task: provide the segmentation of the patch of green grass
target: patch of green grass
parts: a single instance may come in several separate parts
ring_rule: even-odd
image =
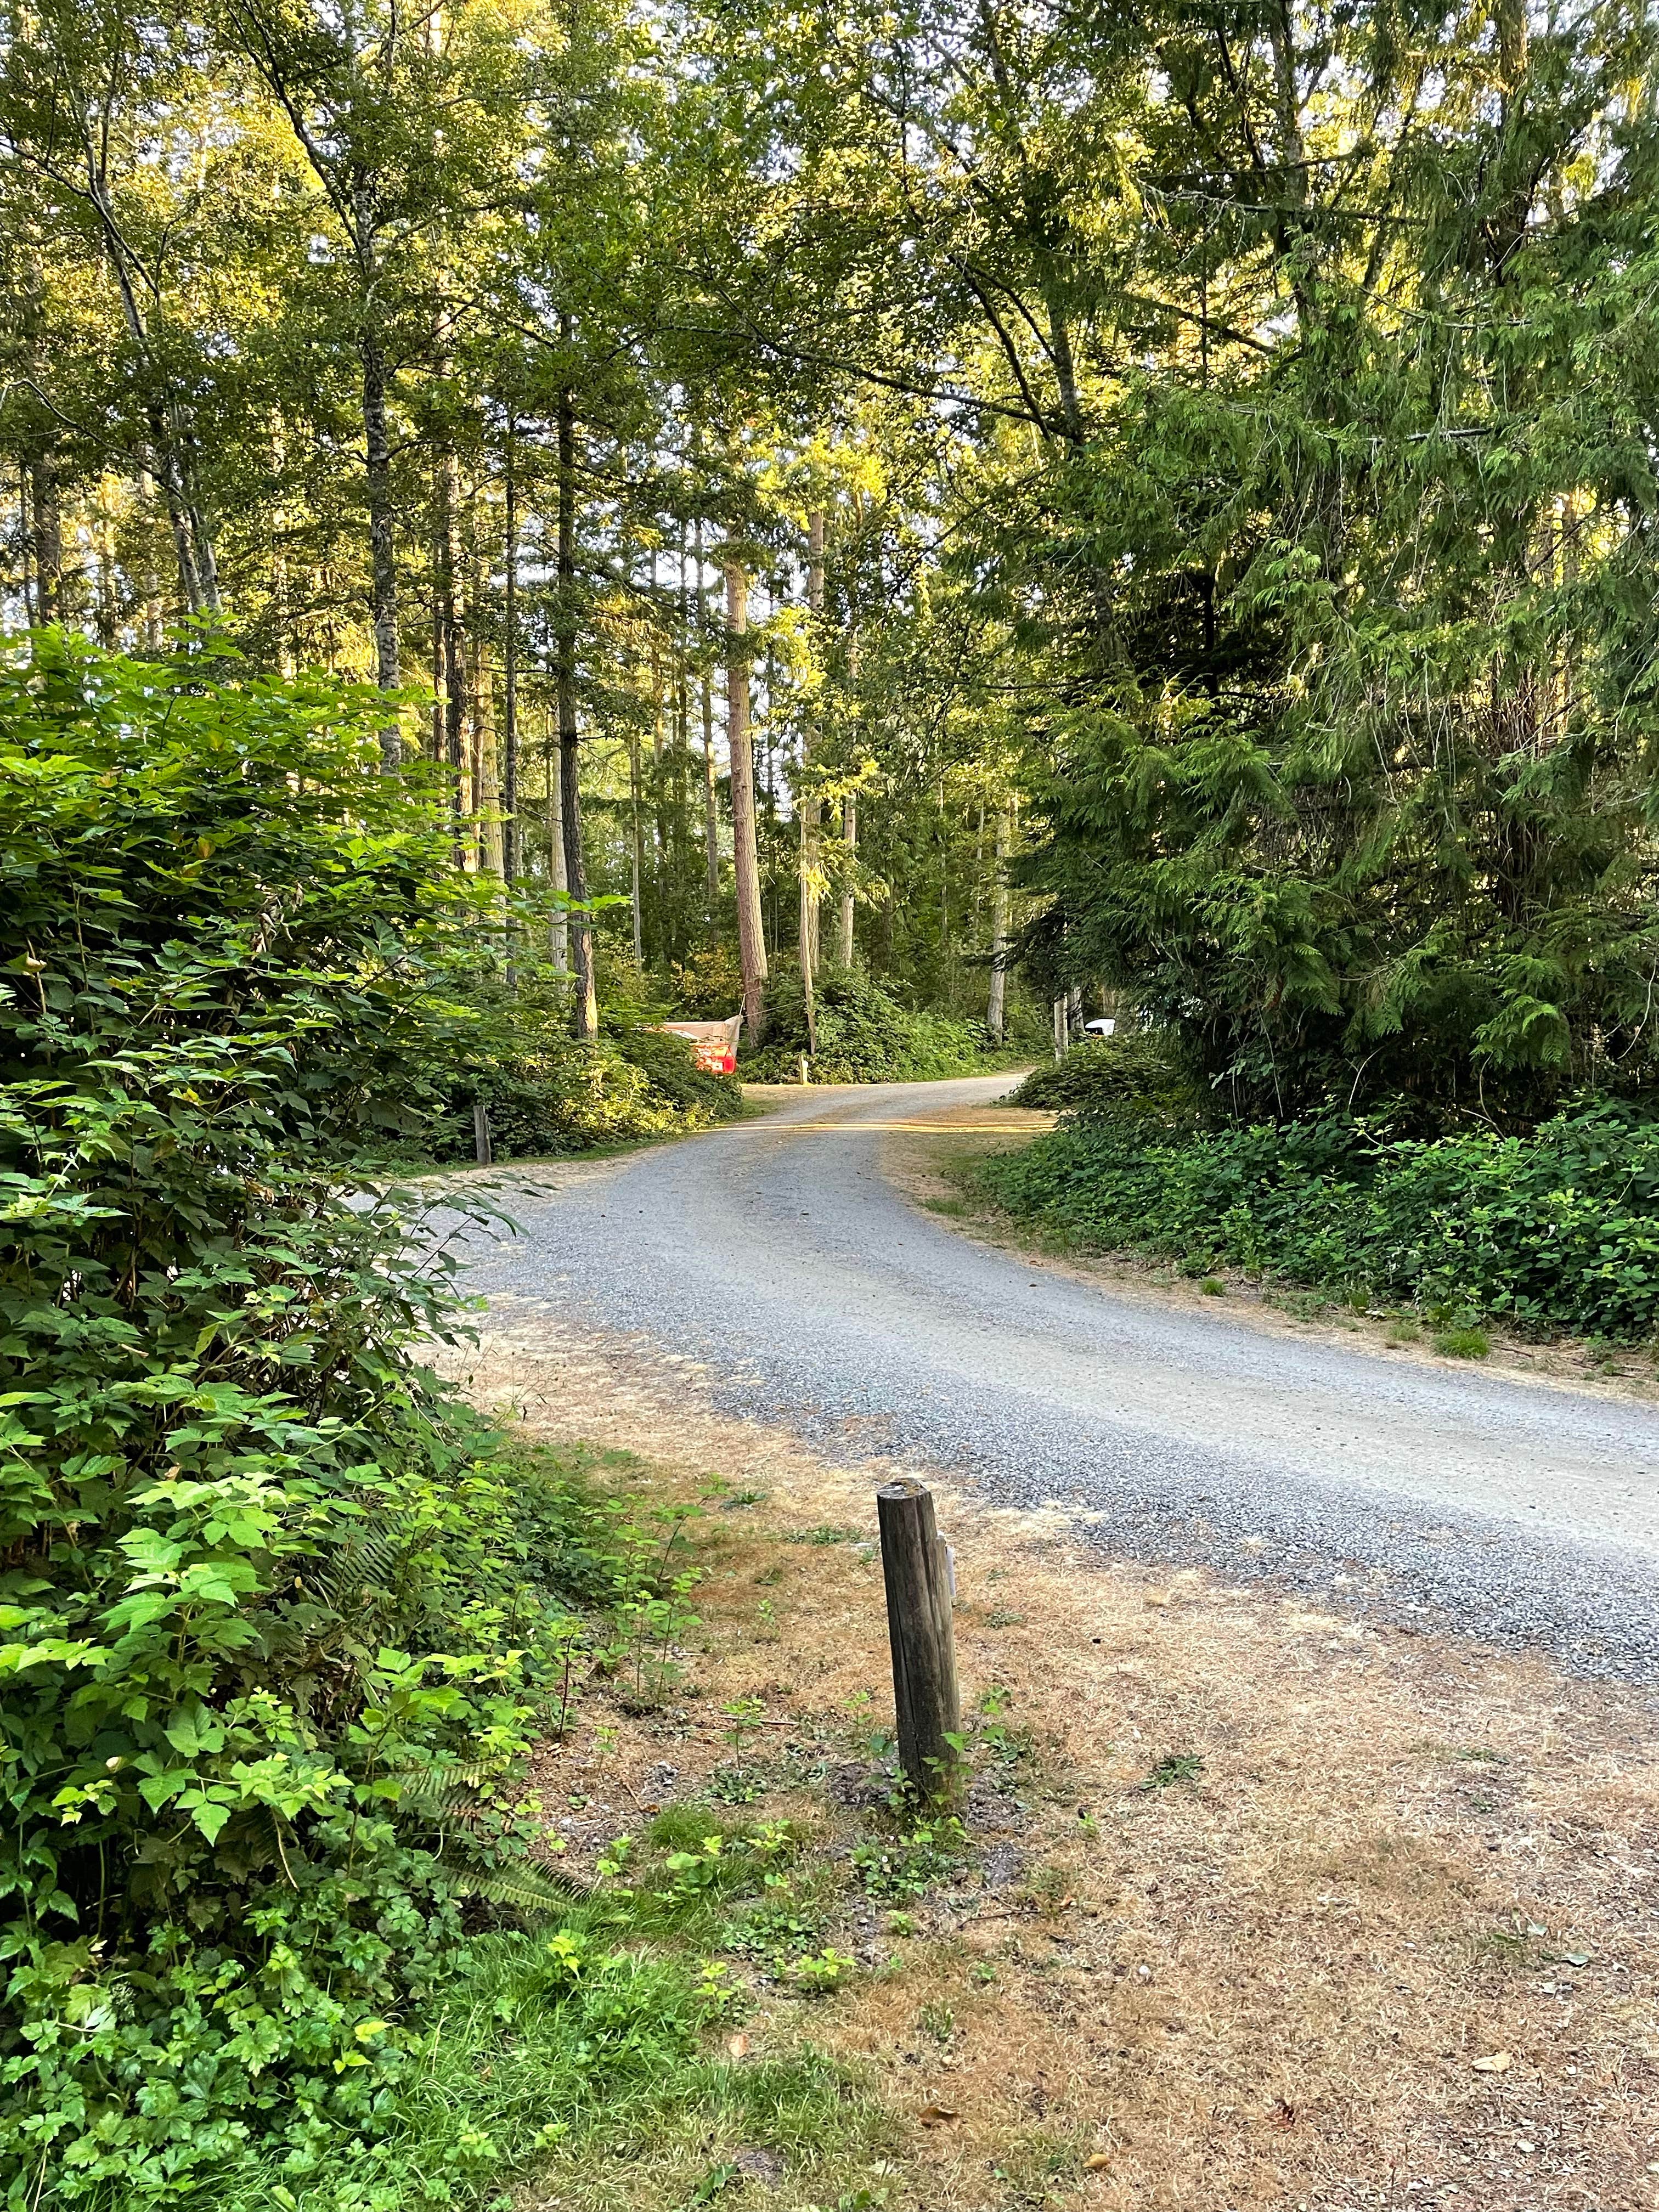
[[[557,2205],[562,2212],[683,2212],[699,2203],[734,2204],[757,2194],[752,2184],[741,2185],[741,2153],[769,2152],[793,2185],[789,2203],[848,2203],[878,2202],[879,2167],[897,2148],[897,2128],[860,2077],[808,2046],[782,2056],[732,2063],[717,2043],[712,2051],[694,2049],[656,2078],[623,2085],[561,2111],[550,2130],[556,2139],[543,2148],[532,2143],[498,2166],[495,2181],[456,2189],[447,2199],[426,2191],[430,2137],[411,2132],[401,2185],[407,2193],[343,2197],[353,2212],[426,2212],[428,2206],[478,2207],[503,2203],[502,2179],[521,2182],[512,2200],[529,2207]],[[488,2091],[509,2081],[515,2110],[547,2087],[507,2023],[507,2033],[476,2052],[491,2075],[482,2098],[467,2098],[471,2083],[441,2074],[434,2096],[456,2098],[463,2124],[482,2106],[483,2130],[504,2151],[513,2140],[489,2107]],[[298,2197],[299,2212],[335,2212],[335,2200]],[[526,2118],[545,2124],[549,2106],[532,2105]],[[252,2199],[227,2212],[257,2212]]]
[[[828,1547],[847,1542],[859,1542],[864,1540],[864,1532],[855,1528],[830,1524],[820,1524],[806,1530],[789,1533],[782,1539],[786,1542],[800,1545]]]
[[[232,2212],[421,2212],[495,2202],[502,2182],[532,2172],[543,2159],[651,2118],[656,2124],[718,2106],[725,2082],[699,2046],[725,2002],[690,1962],[621,1950],[596,1914],[578,1911],[557,1929],[473,1940],[415,2061],[386,2085],[374,2135],[320,2129],[311,2158],[289,2153],[279,2164],[254,2156],[224,2175],[216,2204]],[[840,2096],[826,2080],[813,2100],[823,2124],[834,2128]]]
[[[962,1199],[948,1198],[929,1198],[923,1201],[927,1209],[933,1213],[952,1218],[966,1218],[971,1209]]]
[[[1200,1281],[1199,1287],[1202,1294],[1213,1297],[1221,1297],[1227,1295],[1227,1285],[1221,1279],[1210,1275]]]
[[[1492,1349],[1490,1338],[1485,1331],[1478,1328],[1467,1327],[1447,1329],[1437,1333],[1433,1339],[1434,1349],[1443,1356],[1466,1359],[1482,1359],[1488,1356]]]

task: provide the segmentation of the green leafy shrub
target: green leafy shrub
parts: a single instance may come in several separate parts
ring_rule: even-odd
[[[680,1019],[724,1020],[737,1012],[743,1003],[742,974],[737,956],[729,941],[691,951],[684,961],[672,963],[670,970],[676,1012]]]
[[[269,2162],[296,2182],[385,2140],[419,2070],[423,2005],[468,1966],[467,1927],[491,1890],[549,1891],[524,1871],[514,1775],[537,1711],[562,1703],[581,1626],[571,1606],[615,1572],[611,1524],[561,1473],[514,1463],[419,1364],[422,1346],[452,1334],[444,1262],[427,1255],[396,1197],[355,1201],[323,1167],[389,1127],[385,1102],[405,1054],[429,1053],[430,949],[471,912],[429,791],[378,771],[380,696],[313,681],[267,683],[209,649],[162,665],[115,660],[45,638],[27,665],[0,666],[0,1769],[7,1814],[0,1837],[0,2189],[9,2207],[170,2203]],[[613,2051],[584,2009],[588,2046]]]
[[[1011,1104],[1057,1112],[1084,1112],[1107,1105],[1137,1104],[1150,1112],[1191,1117],[1198,1112],[1199,1100],[1169,1038],[1162,1034],[1132,1030],[1105,1038],[1089,1038],[1073,1046],[1060,1060],[1037,1066],[1010,1095]]]
[[[744,1100],[738,1079],[699,1069],[690,1042],[607,1008],[603,1035],[591,1044],[578,1043],[568,1033],[568,978],[544,963],[518,959],[509,983],[504,952],[436,964],[419,1051],[417,1095],[433,1099],[422,1141],[429,1156],[446,1162],[476,1158],[473,1101],[481,1098],[488,1109],[493,1152],[500,1159],[568,1154],[701,1127],[742,1115]]]
[[[931,1080],[983,1071],[988,1043],[984,1030],[949,1016],[909,1010],[886,988],[860,969],[826,968],[815,981],[815,1012],[818,1051],[810,1060],[813,1079],[826,1083]],[[800,1057],[810,1051],[804,988],[799,968],[785,967],[769,983],[767,999],[768,1032],[764,1047],[742,1060],[742,1076],[750,1081],[797,1080]]]
[[[1096,1249],[1145,1249],[1419,1304],[1436,1312],[1487,1316],[1525,1330],[1566,1329],[1626,1340],[1650,1336],[1659,1325],[1659,1124],[1626,1104],[1604,1101],[1565,1111],[1525,1136],[1479,1131],[1435,1139],[1396,1139],[1366,1121],[1345,1119],[1208,1131],[1149,1128],[1144,1115],[1108,1109],[1077,1118],[1018,1154],[985,1164],[985,1185],[1010,1209]]]

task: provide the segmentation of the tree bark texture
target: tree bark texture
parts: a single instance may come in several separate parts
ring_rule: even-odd
[[[725,565],[727,622],[727,714],[738,940],[745,1023],[751,1047],[761,1040],[764,1019],[763,989],[768,970],[757,854],[754,768],[750,717],[749,669],[746,656],[747,578],[741,564],[728,560]]]
[[[819,842],[821,805],[817,793],[809,787],[813,741],[820,733],[810,724],[803,738],[802,760],[803,779],[798,809],[799,851],[799,908],[798,923],[798,946],[810,1051],[815,1058],[817,1051],[815,992],[818,946],[820,870]],[[824,514],[815,507],[809,517],[808,593],[814,651],[822,654],[824,597]]]
[[[1000,809],[996,818],[994,855],[992,958],[987,1018],[988,1030],[997,1043],[1003,1042],[1006,1023],[1006,963],[1010,921],[1010,896],[1006,876],[1010,842],[1009,821],[1006,809]]]
[[[575,417],[574,393],[567,387],[560,392],[557,416],[558,489],[556,574],[558,586],[556,687],[559,732],[561,808],[566,880],[569,897],[584,903],[588,896],[582,848],[575,684]],[[569,930],[574,988],[572,1022],[574,1036],[587,1042],[598,1038],[598,1018],[592,926],[587,915],[579,911],[569,915]]]
[[[372,618],[376,654],[376,681],[383,690],[395,690],[400,683],[398,583],[394,547],[393,498],[386,403],[386,370],[378,336],[369,319],[373,309],[366,301],[359,341],[371,564]],[[401,735],[395,722],[381,732],[382,765],[390,773],[401,767]]]
[[[951,1577],[948,1547],[937,1531],[932,1493],[920,1482],[908,1476],[882,1486],[876,1493],[888,1614],[900,1763],[917,1793],[933,1797],[948,1792],[957,1759],[949,1737],[960,1734],[960,1709],[954,1656]]]
[[[504,519],[505,558],[503,603],[503,707],[502,860],[505,880],[511,886],[520,873],[521,843],[518,823],[520,769],[517,689],[517,641],[516,606],[518,557],[514,439],[515,425],[510,414],[507,422],[504,470]]]

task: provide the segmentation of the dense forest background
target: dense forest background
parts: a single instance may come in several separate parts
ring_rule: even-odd
[[[1656,29],[1650,9],[1373,0],[978,0],[825,9],[575,0],[37,0],[0,15],[0,2189],[9,2212],[185,2206],[395,2212],[489,2202],[562,2147],[574,2172],[604,2130],[783,2130],[805,2157],[851,2121],[844,2078],[808,2050],[722,2069],[700,2042],[756,1961],[804,2000],[848,1971],[738,1767],[729,1820],[613,1845],[580,1898],[560,1885],[529,1762],[594,1680],[667,1695],[694,1580],[669,1522],[484,1423],[426,1364],[455,1321],[447,1238],[389,1167],[611,1146],[742,1115],[741,1089],[656,1024],[745,1012],[747,1074],[835,1080],[941,1076],[1045,1060],[1024,1094],[1066,1118],[980,1178],[1001,1206],[1069,1243],[1152,1249],[1224,1294],[1228,1275],[1425,1317],[1447,1356],[1482,1357],[1490,1325],[1651,1343],[1659,1323],[1659,766]],[[906,1903],[952,1863],[950,1827],[895,1801],[842,1874]]]
[[[1581,1088],[1639,1092],[1651,1079],[1654,992],[1652,40],[1639,10],[1176,5],[770,12],[490,4],[341,10],[251,0],[162,10],[52,3],[9,19],[3,135],[5,617],[155,656],[185,620],[220,626],[260,672],[320,669],[386,690],[386,768],[422,757],[445,772],[459,865],[524,895],[591,1029],[590,940],[611,997],[712,1016],[746,998],[756,1044],[771,969],[781,1066],[811,1042],[801,983],[855,965],[916,1007],[1005,1030],[1009,967],[1030,1039],[1054,998],[1120,1006],[1170,1030],[1207,1089],[1243,1115],[1343,1106],[1524,1122]],[[568,919],[556,894],[624,901]]]

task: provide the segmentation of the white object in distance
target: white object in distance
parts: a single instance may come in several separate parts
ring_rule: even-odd
[[[1115,1019],[1111,1018],[1096,1018],[1085,1023],[1084,1029],[1086,1035],[1102,1037],[1109,1037],[1115,1034],[1116,1024]]]

